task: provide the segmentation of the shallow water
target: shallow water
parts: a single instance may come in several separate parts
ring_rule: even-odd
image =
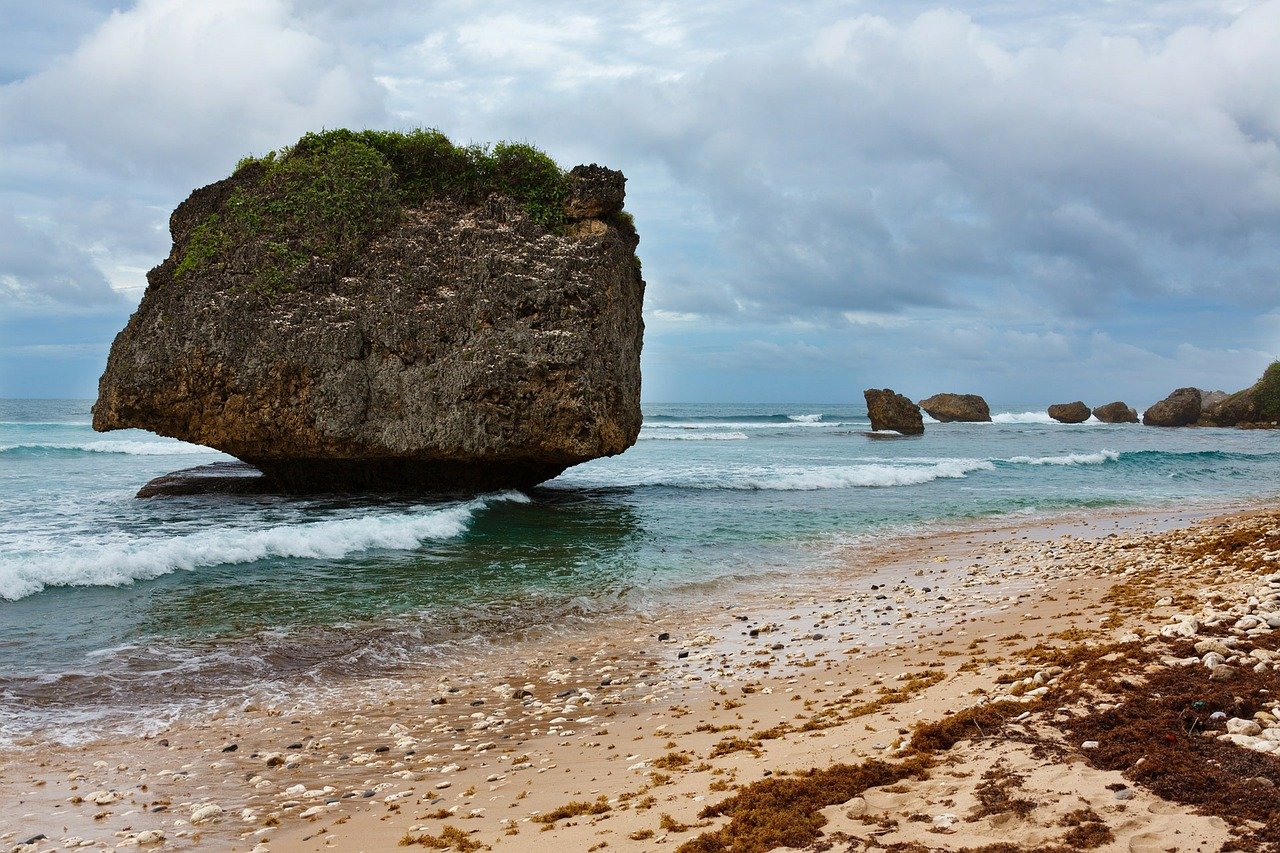
[[[178,469],[228,458],[215,452],[137,431],[97,434],[88,427],[88,401],[6,401],[0,411],[0,736],[78,738],[127,721],[139,727],[199,704],[236,700],[264,689],[285,690],[342,676],[379,676],[418,662],[444,660],[523,630],[572,630],[595,619],[715,598],[729,600],[744,587],[766,588],[814,574],[870,538],[991,516],[1036,516],[1080,508],[1200,504],[1275,498],[1280,434],[1229,430],[1160,430],[1128,425],[1052,424],[1037,406],[999,406],[992,424],[929,424],[923,438],[872,439],[863,406],[648,406],[640,442],[624,455],[576,467],[537,490],[454,501],[246,496],[209,496],[137,500],[132,496],[147,479]]]

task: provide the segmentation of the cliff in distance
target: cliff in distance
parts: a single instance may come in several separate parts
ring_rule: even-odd
[[[113,345],[94,409],[95,430],[136,427],[222,450],[261,469],[278,489],[294,491],[409,489],[433,491],[469,491],[532,486],[577,463],[625,451],[638,436],[643,292],[635,227],[623,208],[625,177],[600,166],[580,166],[567,173],[529,145],[459,148],[438,132],[333,131],[307,135],[285,152],[242,161],[231,177],[193,192],[171,215],[172,252],[150,274],[141,304]]]

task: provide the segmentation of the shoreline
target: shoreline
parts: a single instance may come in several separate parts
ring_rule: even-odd
[[[961,708],[995,667],[988,647],[1023,633],[1115,631],[1092,613],[1118,575],[1114,567],[1093,564],[1098,547],[1203,527],[1221,508],[1196,507],[1186,511],[1077,511],[1024,528],[976,521],[971,528],[875,542],[883,553],[859,555],[817,585],[693,613],[664,613],[582,637],[502,650],[506,666],[426,679],[408,672],[390,679],[401,695],[376,695],[351,682],[351,707],[315,710],[251,707],[172,727],[161,736],[72,747],[41,746],[37,757],[13,749],[0,753],[0,794],[18,804],[10,820],[0,819],[0,850],[44,832],[32,850],[65,849],[67,838],[163,845],[165,849],[382,850],[407,838],[445,839],[463,849],[474,843],[517,851],[535,842],[553,849],[647,849],[686,842],[714,823],[696,817],[701,807],[754,780],[852,757],[889,755],[906,725]],[[831,719],[872,704],[854,718],[800,735],[785,730],[798,711]],[[584,812],[547,823],[545,817],[571,802]],[[1269,512],[1234,506],[1230,523]],[[1198,825],[1186,809],[1172,809],[1187,826]]]

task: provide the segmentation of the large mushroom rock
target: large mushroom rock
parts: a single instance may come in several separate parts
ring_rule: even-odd
[[[991,418],[988,404],[981,396],[972,394],[939,393],[920,401],[919,406],[934,419],[943,422],[990,422]]]
[[[1047,410],[1048,415],[1055,420],[1062,423],[1077,424],[1086,421],[1092,413],[1089,407],[1082,401],[1069,402],[1050,405]]]
[[[1200,424],[1229,427],[1275,428],[1280,423],[1280,361],[1273,363],[1264,371],[1263,375],[1253,386],[1202,406]]]
[[[919,407],[908,398],[889,389],[865,389],[864,395],[873,431],[891,430],[906,435],[918,435],[924,432],[923,418]]]
[[[1143,414],[1142,423],[1149,426],[1180,427],[1195,424],[1201,415],[1201,390],[1193,387],[1184,387],[1171,392],[1166,398],[1147,409]]]
[[[525,145],[457,148],[439,133],[333,132],[309,134],[285,154],[243,162],[230,178],[196,191],[171,216],[172,252],[148,277],[148,288],[138,309],[113,344],[94,410],[94,429],[140,428],[222,450],[261,469],[276,488],[292,491],[409,489],[448,492],[530,487],[580,462],[625,451],[638,437],[643,282],[634,252],[639,239],[622,205],[623,175],[594,165],[565,174],[546,156]]]
[[[1112,424],[1131,423],[1138,423],[1139,418],[1136,409],[1121,401],[1116,401],[1093,409],[1091,414],[1101,422]]]

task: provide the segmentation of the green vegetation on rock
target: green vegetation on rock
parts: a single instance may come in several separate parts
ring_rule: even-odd
[[[1255,398],[1264,421],[1280,421],[1280,360],[1270,364],[1257,384],[1254,389]]]
[[[564,224],[563,205],[569,189],[569,178],[549,156],[530,145],[504,142],[491,147],[456,145],[435,129],[402,132],[342,129],[306,134],[291,148],[241,160],[232,178],[238,184],[223,204],[221,213],[212,213],[191,232],[173,275],[178,280],[207,269],[235,266],[252,275],[252,288],[268,292],[292,290],[297,272],[315,262],[341,276],[369,241],[394,223],[404,207],[420,206],[433,199],[445,198],[476,204],[495,191],[520,203],[533,221],[551,230]]]

